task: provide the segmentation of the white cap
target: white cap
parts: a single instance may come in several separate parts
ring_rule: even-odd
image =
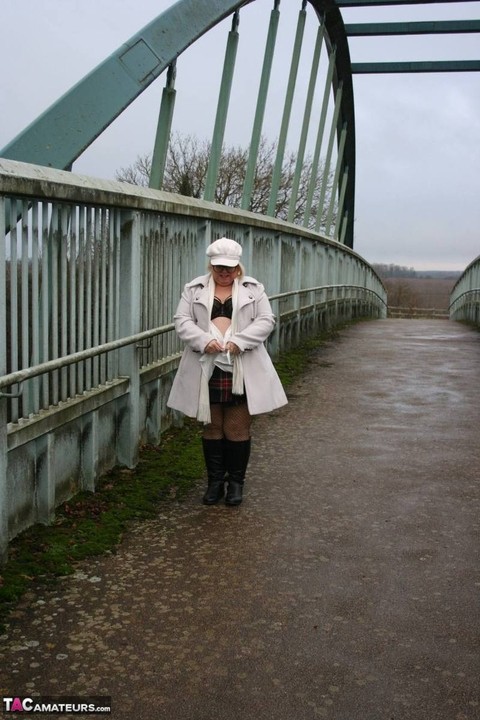
[[[242,248],[235,240],[224,237],[217,240],[208,246],[206,253],[209,258],[212,265],[221,265],[229,267],[234,267],[239,264],[242,252]]]

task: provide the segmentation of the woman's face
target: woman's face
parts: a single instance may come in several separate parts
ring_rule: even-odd
[[[239,270],[239,266],[231,267],[219,265],[213,265],[212,269],[215,282],[220,286],[227,287],[233,284],[234,280],[238,275]]]

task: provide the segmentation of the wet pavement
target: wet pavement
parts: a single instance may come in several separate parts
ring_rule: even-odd
[[[1,640],[0,695],[112,696],[113,718],[143,720],[472,720],[480,718],[480,602],[479,528],[480,468],[480,332],[445,321],[385,320],[354,325],[317,350],[305,375],[290,389],[288,407],[256,419],[245,501],[240,508],[206,507],[200,503],[202,484],[186,502],[161,505],[157,519],[142,523],[129,532],[117,553],[79,565],[77,573],[51,590],[37,589],[27,595],[13,615],[8,633]]]

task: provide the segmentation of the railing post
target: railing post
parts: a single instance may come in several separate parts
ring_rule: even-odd
[[[277,356],[283,348],[281,346],[281,328],[280,305],[280,301],[276,299],[273,303],[272,309],[276,319],[275,327],[269,339],[269,350],[273,357]],[[274,288],[272,294],[276,294],[282,292],[281,283],[282,247],[282,237],[280,234],[276,236],[276,250],[272,262],[272,268],[274,275]]]
[[[8,527],[8,489],[7,485],[8,471],[7,422],[7,399],[0,396],[0,563],[5,562],[7,558],[8,538],[9,540]]]
[[[295,309],[297,314],[295,330],[295,347],[300,344],[301,331],[300,333],[301,325],[301,296],[300,291],[302,284],[302,240],[299,238],[296,242],[295,265],[294,272],[295,274],[295,278],[294,282],[297,293],[295,296]]]
[[[4,562],[7,556],[8,540],[8,457],[7,434],[7,398],[0,395],[0,562]],[[1,197],[0,203],[0,298],[6,298],[6,279],[5,234],[5,198]],[[2,301],[0,305],[0,376],[6,374],[7,369],[6,362],[7,345],[6,340],[6,303]]]
[[[121,307],[119,327],[120,337],[132,335],[140,331],[141,317],[141,250],[140,223],[141,217],[139,212],[127,212],[122,215],[120,239],[120,271]],[[120,412],[117,435],[117,457],[119,464],[134,468],[137,460],[140,429],[139,413],[140,399],[140,379],[138,351],[136,345],[132,343],[119,351],[119,375],[129,377],[130,381],[128,394],[125,399],[125,405]]]
[[[207,219],[200,229],[198,235],[198,241],[196,249],[197,253],[196,260],[197,273],[200,275],[206,272],[207,261],[206,254],[207,247],[212,243],[212,225],[211,220]]]

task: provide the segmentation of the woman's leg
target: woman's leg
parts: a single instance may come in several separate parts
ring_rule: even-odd
[[[223,407],[219,404],[211,404],[211,422],[204,426],[202,442],[208,480],[208,486],[203,498],[204,504],[211,505],[216,503],[224,497],[224,486],[226,469],[224,456]]]
[[[246,402],[238,405],[229,406],[224,408],[224,419],[223,426],[225,438],[226,462],[226,468],[228,472],[228,484],[226,500],[227,505],[235,506],[241,504],[245,476],[250,454],[251,442],[250,435],[251,419]]]
[[[209,440],[216,440],[224,438],[224,406],[218,402],[210,405],[211,421],[209,424],[204,425],[203,432],[203,438]]]

